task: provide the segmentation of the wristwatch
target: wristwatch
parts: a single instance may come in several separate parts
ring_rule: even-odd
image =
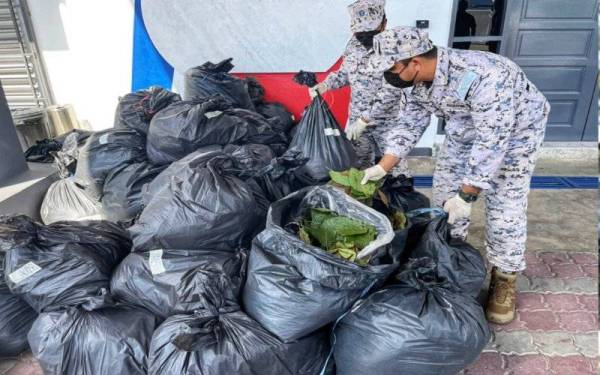
[[[478,199],[478,195],[477,194],[467,193],[461,190],[460,189],[458,193],[459,197],[468,203],[472,203],[476,201]]]

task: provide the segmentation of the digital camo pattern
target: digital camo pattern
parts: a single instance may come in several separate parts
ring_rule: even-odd
[[[385,0],[358,0],[348,6],[348,10],[350,14],[351,22],[350,28],[353,33],[371,31],[376,30],[383,20],[385,13]]]
[[[353,37],[349,42],[345,51],[342,65],[338,70],[329,74],[325,81],[328,90],[334,90],[349,85],[351,89],[351,98],[347,125],[356,122],[361,116],[368,121],[370,125],[363,133],[358,141],[354,142],[359,159],[363,168],[370,167],[382,155],[382,151],[386,148],[386,140],[384,136],[390,128],[395,126],[395,121],[404,99],[403,91],[386,83],[381,74],[377,73],[370,69],[370,61],[373,57],[372,49],[368,50]],[[395,175],[400,174],[410,175],[405,161],[390,172]]]
[[[386,152],[404,158],[414,146],[428,125],[430,113],[446,120],[446,140],[437,159],[433,188],[434,204],[441,207],[446,200],[454,196],[463,183],[484,189],[486,208],[486,246],[490,262],[504,271],[519,271],[525,268],[524,254],[527,222],[526,213],[529,184],[535,165],[536,156],[543,139],[550,106],[545,98],[515,63],[501,56],[484,52],[438,48],[438,63],[434,80],[430,85],[420,83],[413,88],[407,96],[405,105],[400,112],[395,127],[388,132]],[[453,236],[466,237],[468,220],[456,224],[453,229]]]
[[[426,31],[412,27],[403,26],[399,26],[382,32],[375,36],[373,43],[373,49],[375,53],[375,57],[372,61],[371,69],[372,69],[380,74],[389,69],[397,62],[428,52],[434,47]]]

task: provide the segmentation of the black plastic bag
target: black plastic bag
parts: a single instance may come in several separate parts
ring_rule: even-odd
[[[255,77],[246,77],[245,80],[247,88],[248,93],[252,102],[255,106],[263,102],[265,93],[264,88],[260,83]]]
[[[302,157],[300,150],[290,149],[282,156],[274,159],[266,166],[255,173],[253,178],[260,187],[269,201],[273,202],[283,198],[302,187],[302,183],[297,180],[295,171],[305,165],[309,159]]]
[[[28,148],[24,153],[25,159],[29,162],[48,163],[52,163],[54,160],[52,153],[58,151],[62,148],[62,144],[52,139],[42,139],[44,140],[39,140],[33,145]]]
[[[376,292],[358,303],[336,326],[334,354],[338,374],[351,375],[375,374],[380,375],[454,375],[475,361],[490,339],[490,331],[482,308],[476,299],[455,289],[437,276],[434,262],[427,258],[420,258],[408,264],[405,270],[398,275],[394,284]]]
[[[293,78],[293,80],[297,83],[308,87],[312,87],[318,84],[317,79],[315,72],[310,72],[302,71],[301,69],[301,71],[295,74]]]
[[[447,282],[454,286],[463,293],[467,293],[472,296],[477,297],[479,294],[486,278],[487,272],[485,262],[479,251],[464,241],[451,237],[450,230],[446,215],[433,219],[427,226],[420,240],[414,249],[410,251],[410,258],[420,258],[425,257],[430,258],[436,263],[438,278],[442,281]]]
[[[116,222],[119,221],[129,221],[135,218],[143,209],[142,198],[142,190],[145,185],[149,183],[164,170],[167,166],[155,166],[147,162],[129,164],[110,172],[106,179],[103,187],[102,202],[103,213],[106,219]]]
[[[152,118],[156,113],[174,102],[181,101],[180,95],[158,86],[153,86],[147,89],[129,93],[120,98],[115,113],[114,128],[133,129],[141,132],[147,134],[149,125]]]
[[[275,157],[275,155],[269,146],[261,144],[248,144],[244,145],[228,145],[223,148],[223,152],[232,156],[236,160],[236,165],[240,168],[242,173],[248,175],[260,170],[270,164]]]
[[[12,294],[6,285],[4,271],[4,253],[0,250],[0,358],[14,357],[28,349],[27,334],[37,316],[36,312],[24,301],[19,297]]]
[[[77,167],[75,174],[76,181],[93,197],[99,201],[101,198],[102,188],[105,179],[111,171],[128,164],[144,161],[146,159],[145,144],[145,138],[143,134],[135,130],[115,129],[110,129],[92,134],[87,140],[85,144],[79,151]]]
[[[239,142],[247,135],[248,128],[242,126],[232,117],[224,115],[223,111],[231,107],[222,96],[212,96],[202,100],[177,102],[164,109],[154,116],[150,124],[147,142],[147,154],[151,162],[155,164],[167,164],[180,159],[201,147],[209,145],[222,145]]]
[[[236,117],[248,123],[248,130],[247,135],[244,139],[244,143],[254,143],[270,145],[284,144],[284,148],[288,146],[287,135],[283,132],[273,127],[278,121],[270,121],[255,112],[243,109],[232,108],[224,111],[227,115]]]
[[[206,304],[205,308],[199,309],[192,315],[176,315],[169,318],[156,330],[153,336],[149,354],[149,374],[157,375],[178,374],[199,375],[217,375],[230,374],[245,375],[266,374],[289,375],[318,375],[329,352],[328,337],[322,333],[307,337],[290,344],[284,344],[270,334],[259,324],[241,311],[226,275],[207,279],[207,284],[204,289],[203,298]]]
[[[228,73],[234,66],[231,62],[233,58],[228,58],[214,65],[212,62],[207,62],[202,65],[189,69],[185,72],[184,95],[184,100],[195,100],[207,98],[215,94],[219,94],[226,98],[233,106],[254,111],[255,109],[248,91],[247,82]]]
[[[270,123],[258,114],[247,110],[230,108],[221,96],[213,96],[202,101],[190,102],[186,101],[173,104],[157,114],[151,122],[148,137],[147,151],[149,159],[155,164],[166,164],[178,160],[200,148],[211,145],[220,145],[254,143],[268,144],[286,142],[285,134],[280,134],[271,127]]]
[[[288,147],[300,150],[303,156],[309,158],[308,163],[297,171],[298,178],[306,185],[315,185],[329,181],[329,171],[344,171],[352,167],[359,168],[356,154],[353,146],[339,126],[330,111],[327,104],[321,97],[317,95],[305,111],[297,127],[297,130]]]
[[[274,128],[276,128],[282,132],[288,134],[294,124],[294,119],[292,114],[288,112],[282,104],[273,102],[274,103],[263,103],[256,106],[256,111],[264,117],[268,119],[272,119],[274,118],[279,120],[279,125],[273,125]]]
[[[101,305],[107,301],[110,278],[113,268],[124,258],[131,248],[131,243],[126,232],[118,225],[106,221],[86,222],[60,222],[45,226],[32,220],[26,216],[3,217],[0,223],[0,250],[5,252],[5,269],[7,285],[13,293],[21,297],[38,312],[56,310],[66,306],[84,306],[88,308]]]
[[[114,306],[90,311],[74,308],[42,313],[34,323],[28,337],[34,357],[38,359],[45,375],[80,375],[84,374],[97,375],[143,375],[147,373],[147,352],[156,323],[154,316],[144,310],[123,306]]]
[[[412,211],[418,209],[430,207],[430,201],[427,196],[415,190],[413,178],[402,175],[396,177],[388,176],[379,190],[386,195],[389,201],[389,206],[394,209],[399,211],[406,212]]]
[[[372,288],[383,283],[399,266],[396,256],[389,245],[394,236],[389,220],[383,215],[351,198],[343,192],[329,186],[304,188],[272,204],[267,219],[267,228],[254,239],[249,258],[247,279],[243,294],[244,310],[265,328],[285,342],[290,342],[313,332],[337,319],[357,300]],[[285,227],[301,218],[307,210],[314,207],[326,208],[342,215],[354,218],[375,226],[377,233],[377,238],[360,252],[371,256],[368,266],[364,266],[342,259],[319,248],[305,243],[298,236],[287,231]]]
[[[236,166],[233,158],[221,151],[207,152],[200,150],[172,164],[149,185],[143,201],[146,205],[135,225],[130,228],[135,250],[173,249],[210,249],[230,251],[240,247],[246,247],[249,241],[262,227],[268,206],[268,202],[254,181],[244,181],[237,177],[241,172]]]
[[[211,285],[207,280],[216,277],[215,274],[226,274],[232,281],[233,295],[238,296],[244,278],[246,262],[246,253],[241,250],[234,253],[229,252],[206,250],[153,250],[148,252],[138,253],[132,253],[124,259],[114,272],[111,282],[111,291],[116,298],[127,303],[145,308],[163,319],[176,314],[192,313],[197,310],[205,307],[205,302],[202,296]]]

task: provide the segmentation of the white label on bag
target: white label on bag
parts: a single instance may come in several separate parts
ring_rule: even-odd
[[[218,116],[222,114],[224,112],[216,110],[218,111],[216,111],[206,112],[205,115],[206,118],[210,119]]]
[[[339,130],[338,129],[326,128],[324,130],[325,135],[328,136],[340,136],[341,134]]]
[[[32,262],[29,262],[24,265],[18,269],[8,275],[9,278],[13,283],[18,284],[36,273],[41,270],[41,267]]]
[[[99,144],[103,145],[109,142],[108,141],[109,134],[105,134],[101,136],[100,136],[98,141],[99,143]]]
[[[153,250],[149,252],[149,264],[150,270],[153,275],[161,274],[165,272],[166,272],[166,270],[162,261],[163,249],[158,249],[160,250]]]

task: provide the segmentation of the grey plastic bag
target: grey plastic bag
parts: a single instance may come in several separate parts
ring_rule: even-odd
[[[102,308],[92,311],[75,308],[69,308],[57,311],[42,313],[34,323],[28,337],[33,355],[39,362],[45,375],[143,375],[147,373],[147,353],[153,331],[156,325],[155,317],[147,311],[124,306]]]
[[[199,66],[188,69],[185,73],[184,96],[184,100],[194,100],[206,98],[212,95],[219,94],[226,98],[226,100],[236,107],[255,111],[253,102],[248,90],[248,86],[247,82],[228,73],[234,66],[231,62],[233,58],[229,58],[215,64],[209,61]]]
[[[149,374],[158,375],[217,375],[230,374],[245,375],[266,374],[289,375],[318,375],[330,350],[327,335],[321,332],[289,344],[284,344],[268,332],[257,322],[249,317],[240,309],[228,279],[225,275],[213,274],[213,277],[206,278],[206,286],[202,295],[206,305],[191,315],[176,315],[169,318],[156,330],[153,336],[149,354]]]
[[[76,182],[84,188],[95,199],[100,200],[105,179],[110,172],[122,166],[132,163],[140,162],[144,161],[146,157],[145,146],[145,136],[137,131],[133,130],[119,129],[110,129],[92,134],[87,140],[85,144],[79,151],[77,167],[75,174]]]
[[[126,165],[114,170],[109,173],[105,181],[103,188],[102,201],[102,210],[104,215],[107,219],[115,222],[120,221],[129,221],[135,218],[143,209],[142,196],[142,192],[145,186],[154,180],[167,166],[155,166],[147,162],[142,162]]]
[[[157,112],[171,104],[181,100],[180,95],[158,86],[153,86],[147,89],[129,93],[120,98],[115,113],[114,128],[125,128],[137,130],[147,135],[149,125],[152,118]]]
[[[454,238],[450,234],[450,229],[446,214],[435,218],[428,224],[420,240],[414,249],[410,253],[410,258],[420,258],[425,257],[430,258],[436,263],[438,276],[442,281],[447,281],[461,290],[462,292],[467,293],[474,297],[478,296],[486,278],[487,272],[485,261],[479,251],[464,241]]]
[[[113,269],[125,256],[130,251],[131,243],[127,234],[120,226],[106,221],[86,222],[60,222],[45,226],[23,215],[6,217],[0,219],[0,250],[5,252],[5,279],[11,292],[21,297],[38,312],[57,310],[67,306],[85,306],[89,308],[107,303],[110,277]]]
[[[207,287],[211,287],[205,280],[215,273],[222,273],[228,276],[232,281],[231,286],[234,290],[233,294],[237,296],[243,283],[246,263],[246,255],[245,251],[229,252],[206,250],[164,250],[160,249],[141,253],[133,253],[127,256],[116,269],[113,274],[111,282],[111,291],[116,298],[127,303],[145,308],[163,319],[176,314],[191,313],[205,306],[204,301],[201,297]]]
[[[295,173],[306,185],[314,185],[329,181],[329,171],[344,171],[352,167],[359,168],[357,157],[352,144],[347,138],[332,114],[327,104],[321,97],[317,95],[304,112],[300,121],[296,127],[296,131],[288,148],[301,150],[303,157],[309,158],[309,162]]]
[[[476,360],[490,339],[490,331],[482,308],[474,297],[463,293],[448,282],[438,278],[436,263],[431,258],[420,258],[410,262],[390,285],[374,293],[354,306],[350,312],[341,319],[334,332],[334,356],[338,374],[351,375],[375,374],[380,375],[447,375],[456,374]]]
[[[19,297],[12,294],[8,288],[4,279],[4,253],[0,250],[0,358],[7,357],[15,357],[28,348],[27,335],[33,323],[38,314],[24,301]]]
[[[396,254],[389,244],[395,236],[388,218],[351,198],[343,192],[331,186],[320,186],[303,189],[272,204],[267,219],[267,228],[254,239],[249,257],[247,281],[243,293],[244,310],[272,333],[285,342],[290,342],[313,332],[337,319],[357,300],[372,288],[383,283],[399,266]],[[304,212],[313,207],[326,208],[345,216],[351,217],[374,225],[377,231],[377,238],[359,253],[371,257],[368,265],[364,267],[330,254],[319,248],[305,243],[296,235],[287,231],[285,226],[303,216]]]
[[[262,229],[269,203],[264,196],[260,188],[254,181],[241,179],[236,177],[241,173],[234,158],[220,151],[208,152],[201,150],[174,163],[161,173],[149,186],[144,201],[146,205],[135,225],[129,228],[136,250],[170,249],[209,249],[229,251],[242,247],[247,247],[251,238]]]

